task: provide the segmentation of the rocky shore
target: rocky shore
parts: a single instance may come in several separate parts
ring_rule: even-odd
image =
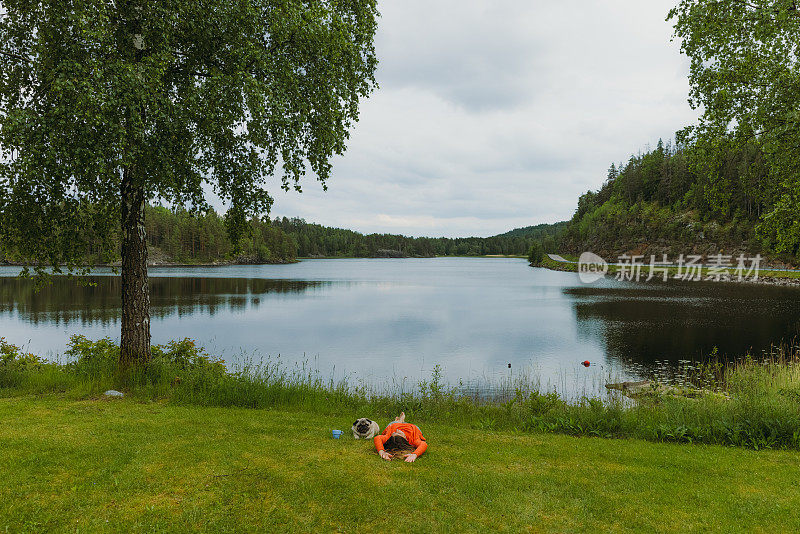
[[[776,271],[770,269],[785,269],[782,263],[780,266],[774,265],[764,266],[759,269],[759,274],[758,278],[754,278],[750,277],[743,280],[732,278],[728,280],[722,279],[713,282],[769,285],[790,287],[796,286],[800,287],[800,271]],[[546,255],[540,265],[535,266],[546,268],[550,270],[566,272],[578,272],[578,267],[577,263],[565,262],[556,261]],[[620,267],[613,265],[609,265],[606,276],[614,277]],[[649,267],[645,264],[642,268],[642,273],[647,273]]]

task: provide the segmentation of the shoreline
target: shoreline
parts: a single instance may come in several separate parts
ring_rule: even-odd
[[[527,257],[520,255],[482,255],[478,256],[410,256],[396,257],[376,256],[372,257],[350,256],[328,256],[298,257],[294,260],[266,262],[245,262],[232,260],[228,261],[197,263],[175,262],[148,262],[147,267],[173,267],[177,268],[194,267],[213,267],[259,265],[287,265],[299,263],[305,260],[365,259],[374,260],[417,259],[456,258],[474,259],[487,258],[523,259]],[[102,263],[93,265],[82,265],[77,268],[122,268],[119,263]],[[21,262],[5,261],[0,261],[0,267],[18,267],[23,268],[27,265]]]
[[[160,262],[147,263],[147,267],[216,267],[236,265],[236,266],[253,265],[286,265],[300,262],[300,258],[295,260],[291,260],[268,262],[250,262],[228,261],[205,263]],[[121,264],[115,263],[98,263],[100,264],[78,266],[78,268],[121,268]],[[18,267],[22,268],[27,267],[25,263],[2,261],[0,267]],[[53,266],[47,266],[48,270]],[[64,268],[67,266],[63,265],[60,267]],[[31,266],[27,265],[30,269]]]
[[[707,282],[722,283],[767,285],[790,287],[800,287],[800,271],[776,271],[766,267],[759,270],[758,279],[748,278],[741,280],[730,279],[710,280],[702,280]],[[569,272],[578,273],[578,264],[569,262],[560,262],[550,258],[548,254],[545,254],[540,264],[531,266],[543,268],[553,271]],[[608,264],[608,271],[603,277],[613,276],[620,270],[618,265]],[[641,272],[645,274],[649,273],[649,265],[645,264],[641,266]],[[701,269],[702,276],[706,276],[708,269],[706,266]],[[677,271],[677,268],[669,268],[670,273]],[[667,281],[678,281],[670,277]],[[640,283],[646,283],[646,280],[639,280]]]

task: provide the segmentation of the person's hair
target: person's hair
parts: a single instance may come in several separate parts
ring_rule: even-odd
[[[389,453],[393,455],[399,455],[411,453],[416,449],[404,438],[393,434],[384,444],[384,449]]]

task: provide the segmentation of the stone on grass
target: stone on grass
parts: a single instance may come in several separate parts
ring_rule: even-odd
[[[115,390],[109,390],[104,393],[105,396],[110,397],[123,397],[124,395],[123,393]]]

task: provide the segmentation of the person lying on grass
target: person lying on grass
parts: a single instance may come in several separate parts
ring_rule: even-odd
[[[395,420],[387,426],[383,433],[374,438],[375,447],[380,457],[386,460],[390,460],[395,457],[400,457],[404,458],[406,462],[414,462],[418,457],[424,453],[427,448],[427,443],[419,428],[415,425],[405,422],[405,413],[403,412]]]

